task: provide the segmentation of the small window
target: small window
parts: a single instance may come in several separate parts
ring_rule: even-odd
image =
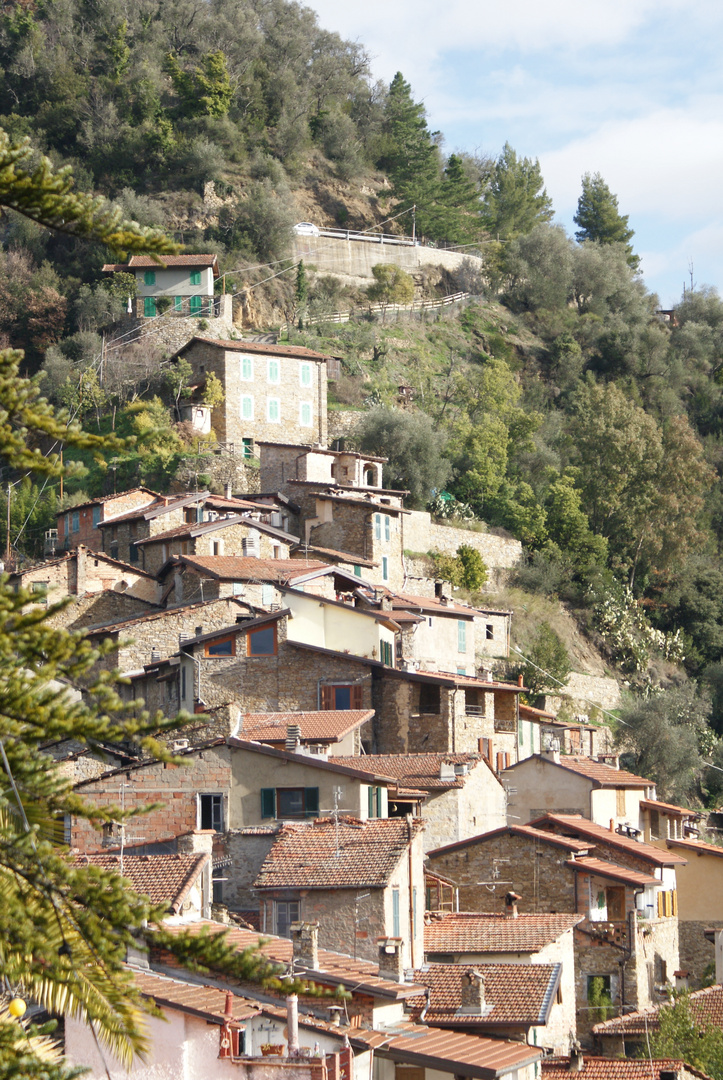
[[[383,555],[382,560],[382,575],[383,581],[388,581],[389,577],[388,566],[388,557]]]
[[[381,540],[381,514],[375,514],[374,519],[374,534],[376,540]]]
[[[382,787],[370,786],[368,789],[368,816],[370,819],[382,817],[383,808]]]
[[[267,383],[276,384],[280,383],[280,365],[278,359],[269,359],[267,362]]]
[[[183,298],[180,296],[175,296],[173,299],[173,303],[174,311],[178,313],[182,312],[183,306]]]
[[[254,401],[253,396],[247,395],[242,395],[241,400],[241,418],[244,420],[253,421],[254,417]],[[243,441],[251,443],[251,440],[245,440]],[[243,456],[247,456],[245,452]]]
[[[92,526],[97,527],[100,521],[101,511],[101,506],[94,506],[92,510]]]
[[[494,628],[493,624],[486,624],[486,640],[494,640]]]
[[[253,381],[253,358],[245,355],[241,357],[241,381]]]
[[[202,312],[203,300],[200,295],[194,295],[190,297],[189,304],[189,308],[191,316],[200,316]]]
[[[291,925],[300,919],[300,901],[274,901],[274,921],[276,934],[281,937],[289,937]]]
[[[458,638],[458,652],[466,652],[467,647],[466,626],[466,622],[462,620],[458,620],[457,624]]]
[[[144,297],[144,317],[153,317],[157,315],[156,306],[156,301],[154,297]]]
[[[358,565],[354,565],[354,569],[353,571],[355,576],[360,578],[361,576],[361,567]]]
[[[49,585],[49,581],[35,581],[30,583],[30,589],[31,593],[39,593],[44,594],[47,592]]]
[[[392,889],[392,936],[397,937],[401,937],[400,922],[400,893],[398,888]]]
[[[300,362],[300,385],[303,387],[310,387],[312,384],[312,368],[310,363],[306,362]]]
[[[266,607],[274,602],[275,593],[275,589],[272,584],[264,583],[261,589],[261,604]]]
[[[333,685],[321,685],[321,710],[355,710],[363,708],[363,689],[361,685],[331,684]]]
[[[80,531],[79,512],[77,511],[73,511],[72,516],[72,531],[75,533]]]
[[[223,794],[198,794],[198,820],[200,829],[212,829],[219,833],[224,830],[223,800]]]
[[[249,631],[247,635],[247,654],[250,656],[267,656],[274,655],[277,650],[276,625],[272,624],[255,630]]]
[[[390,519],[389,515],[384,515],[384,538],[386,542],[390,542]]]
[[[190,285],[201,285],[201,270],[190,270]]]
[[[221,556],[223,553],[223,541],[219,540],[213,542],[213,556]]]
[[[313,411],[312,404],[308,402],[301,402],[299,408],[299,422],[300,426],[311,427],[313,424]]]
[[[420,687],[419,712],[423,714],[440,714],[441,703],[440,690],[439,685],[422,683]]]
[[[310,788],[276,788],[277,818],[305,818],[318,816],[319,810],[319,790],[317,786]]]
[[[242,455],[244,459],[250,459],[253,455],[253,438],[242,438]],[[251,417],[248,418],[253,419],[253,399],[251,399],[252,404],[251,407]]]
[[[146,270],[144,274],[144,284],[147,286],[152,286],[156,284],[156,272],[153,270]]]
[[[390,642],[382,640],[381,643],[381,657],[382,663],[389,666],[393,666],[393,650]]]
[[[137,564],[139,560],[139,551],[138,547],[134,544],[130,544],[129,549],[129,561],[133,564]]]
[[[216,657],[235,656],[235,634],[221,639],[217,639],[206,643],[204,655],[211,658]]]
[[[226,879],[223,868],[217,867],[212,869],[212,903],[219,904],[223,903],[223,884]]]
[[[276,398],[267,398],[267,419],[269,422],[276,423],[280,422],[280,399]]]

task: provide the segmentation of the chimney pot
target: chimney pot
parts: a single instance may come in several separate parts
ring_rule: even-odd
[[[518,687],[522,687],[524,686],[524,682],[523,675],[519,673],[518,678]]]
[[[456,1015],[481,1016],[487,1011],[487,1004],[485,998],[485,977],[479,970],[473,969],[462,974],[461,989],[461,1004]]]
[[[318,943],[319,922],[300,922],[291,924],[290,930],[293,949],[293,959],[295,963],[309,970],[319,970]]]

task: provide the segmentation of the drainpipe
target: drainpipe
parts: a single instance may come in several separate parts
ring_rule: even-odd
[[[414,904],[413,877],[412,844],[413,840],[412,816],[407,814],[408,838],[409,842],[408,847],[408,884],[409,888],[410,946],[411,967],[414,971],[415,965]]]

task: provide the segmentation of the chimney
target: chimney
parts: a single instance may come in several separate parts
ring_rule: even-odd
[[[674,972],[675,986],[676,991],[687,991],[689,988],[689,972],[685,970],[679,970]]]
[[[578,1040],[574,1040],[571,1046],[569,1072],[582,1072],[584,1068],[584,1058],[583,1058],[581,1046]]]
[[[461,981],[461,1004],[457,1012],[457,1016],[483,1016],[488,1009],[485,997],[485,977],[479,970],[473,969],[463,973]]]
[[[402,937],[383,937],[377,939],[378,947],[379,977],[394,982],[403,982],[404,976],[402,949],[403,941]]]
[[[478,677],[482,680],[486,682],[492,682],[492,673],[491,669],[485,667],[481,667],[478,671]]]
[[[505,899],[505,913],[507,918],[517,918],[518,916],[517,902],[521,899],[520,895],[511,891],[506,894]]]
[[[292,923],[290,928],[293,951],[293,963],[308,970],[319,970],[318,943],[319,922],[299,922]]]
[[[560,751],[558,746],[551,745],[542,752],[544,757],[558,764],[560,763]]]
[[[295,723],[287,725],[286,731],[285,750],[288,752],[296,752],[299,748],[301,741],[301,729],[299,725]]]
[[[85,595],[87,587],[87,579],[86,575],[87,567],[87,550],[85,546],[81,544],[76,550],[76,595],[80,597]]]
[[[232,498],[232,484],[229,480],[224,483],[224,494],[226,498]]]
[[[206,829],[204,830],[195,830],[178,836],[176,842],[176,849],[178,854],[199,854],[203,853],[212,854],[214,837],[218,835],[214,829]]]
[[[522,674],[520,674],[519,673],[517,683],[518,681],[518,687],[522,688],[524,685],[524,679]]]
[[[290,1057],[299,1055],[298,1005],[298,996],[294,994],[286,996],[287,1022],[287,1038],[288,1054]]]
[[[390,612],[393,610],[393,606],[391,597],[387,595],[382,595],[381,601],[380,610]]]

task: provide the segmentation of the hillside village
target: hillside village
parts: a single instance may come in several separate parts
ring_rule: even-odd
[[[201,433],[211,429],[240,465],[253,457],[258,476],[253,488],[162,493],[140,485],[61,510],[42,561],[16,569],[10,583],[32,592],[39,607],[72,598],[49,617],[100,649],[93,677],[118,670],[127,709],[188,718],[167,738],[173,760],[160,760],[121,743],[54,742],[44,748],[84,799],[100,807],[155,808],[134,819],[100,823],[66,814],[63,837],[78,863],[114,869],[167,910],[165,929],[202,935],[224,931],[238,952],[257,945],[274,965],[338,995],[330,999],[291,995],[180,966],[162,946],[128,956],[141,993],[156,1002],[148,1060],[134,1066],[133,1076],[296,1077],[312,1080],[439,1080],[456,1077],[558,1080],[562,1076],[686,1079],[705,1075],[682,1060],[636,1061],[635,1052],[673,989],[690,989],[693,1006],[719,1021],[723,1013],[723,854],[701,813],[658,800],[654,781],[621,769],[614,741],[588,684],[571,709],[527,704],[523,682],[507,678],[513,611],[464,602],[409,552],[476,550],[499,581],[521,560],[521,544],[503,535],[450,526],[404,504],[408,493],[383,487],[381,457],[352,450],[328,433],[327,386],[339,358],[289,343],[241,339],[226,322],[222,295],[202,332],[186,333],[198,296],[213,299],[214,256],[169,257],[166,270],[127,266],[143,275],[135,318],[154,319],[158,297],[174,297],[174,356],[192,369],[186,419]],[[64,1031],[67,1059],[107,1075],[90,1027],[69,1015]],[[222,385],[223,401],[204,405],[203,392],[212,375]]]

